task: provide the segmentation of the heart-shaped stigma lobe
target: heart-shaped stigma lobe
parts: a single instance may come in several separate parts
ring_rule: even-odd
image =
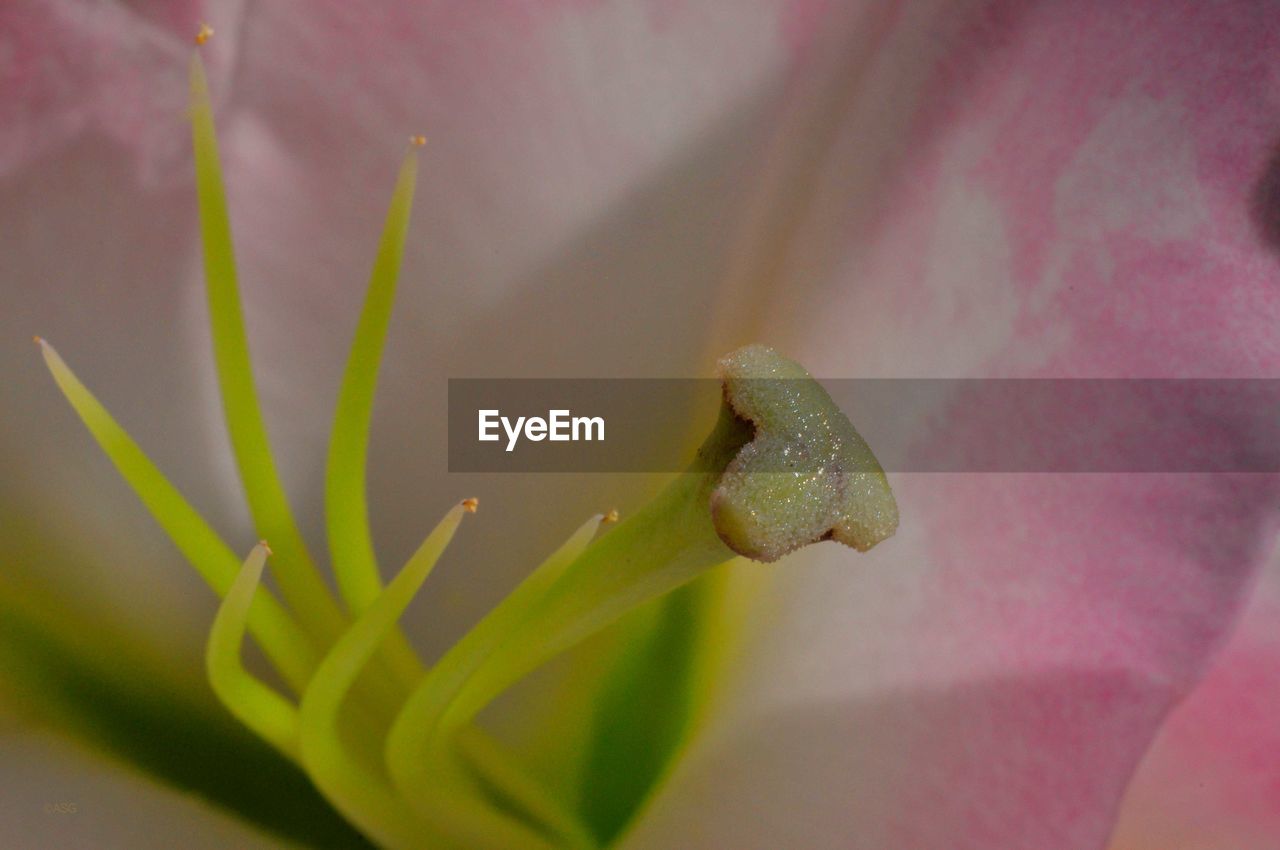
[[[754,436],[728,464],[711,496],[712,520],[721,539],[738,554],[768,563],[810,543],[830,538],[863,552],[892,535],[898,526],[898,508],[885,474],[868,445],[820,384],[803,367],[764,345],[750,345],[733,352],[718,361],[726,410],[753,429]]]

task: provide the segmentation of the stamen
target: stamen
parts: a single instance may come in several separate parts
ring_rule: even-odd
[[[361,614],[383,590],[368,522],[366,467],[370,427],[379,366],[395,297],[416,183],[417,157],[411,152],[404,157],[391,200],[343,378],[329,442],[325,478],[325,504],[326,526],[334,571],[341,594],[352,614]],[[410,679],[421,675],[421,666],[415,663],[403,672]]]
[[[333,570],[342,599],[353,616],[363,613],[383,589],[369,525],[367,498],[367,459],[370,428],[380,360],[394,302],[416,185],[417,157],[411,152],[404,156],[394,189],[340,389],[327,452],[324,487],[325,523]],[[388,684],[398,687],[402,698],[424,673],[420,659],[397,627],[379,650],[390,672]]]
[[[220,597],[228,593],[240,570],[240,560],[150,460],[136,443],[80,381],[48,342],[37,337],[45,362],[62,392],[114,466],[182,554]],[[249,628],[281,675],[298,693],[303,690],[316,664],[315,648],[299,626],[266,589],[257,592],[248,616]]]
[[[339,734],[338,712],[356,679],[384,639],[395,629],[396,623],[445,550],[467,509],[461,504],[450,510],[420,546],[398,575],[339,639],[317,670],[301,701],[300,742],[302,760],[317,785],[322,788],[339,809],[371,836],[392,846],[412,846],[412,836],[423,827],[407,817],[392,788],[349,750]]]
[[[421,147],[425,145],[427,141],[426,135],[412,135],[410,138],[410,144],[416,147]]]
[[[569,808],[538,778],[523,771],[520,766],[514,763],[509,753],[478,725],[469,725],[460,730],[456,741],[459,752],[467,761],[471,769],[500,792],[507,801],[543,827],[545,831],[562,839],[565,844],[563,850],[594,850],[598,844],[575,812]]]
[[[393,781],[406,800],[424,795],[431,784],[430,767],[420,756],[426,738],[420,734],[467,685],[471,677],[526,623],[535,607],[587,548],[609,516],[597,514],[586,521],[550,556],[511,593],[503,603],[455,644],[430,671],[400,712],[386,741],[385,756]]]
[[[219,160],[213,115],[203,63],[196,52],[190,64],[191,126],[207,298],[215,363],[225,422],[248,506],[259,534],[273,541],[278,550],[274,573],[282,595],[321,648],[328,646],[345,625],[345,620],[317,568],[298,529],[276,467],[257,395],[242,309],[228,209]]]
[[[272,551],[263,540],[253,548],[220,606],[210,631],[206,649],[206,669],[212,689],[227,709],[246,726],[291,758],[298,758],[298,710],[292,703],[247,671],[241,660],[241,649],[251,604],[267,558]]]
[[[215,31],[209,24],[202,22],[199,27],[198,31],[194,37],[195,45],[202,46],[208,42],[213,36]]]
[[[394,631],[397,622],[446,549],[465,513],[473,512],[477,501],[469,498],[449,511],[393,580],[340,639],[321,664],[302,699],[300,729],[302,760],[313,780],[337,807],[369,835],[389,846],[419,846],[423,841],[423,831],[433,826],[464,838],[469,846],[540,850],[553,850],[522,825],[466,795],[460,795],[437,775],[431,803],[407,808],[386,780],[348,748],[339,732],[338,713],[350,689],[383,640]],[[421,822],[409,813],[413,808],[424,813]]]

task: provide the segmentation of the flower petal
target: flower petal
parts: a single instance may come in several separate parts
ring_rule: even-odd
[[[1201,847],[1228,847],[1243,850],[1268,850],[1280,843],[1280,730],[1275,722],[1275,707],[1280,704],[1280,637],[1276,625],[1280,620],[1280,562],[1272,560],[1236,631],[1202,682],[1168,719],[1128,788],[1110,850],[1190,850]]]
[[[205,2],[190,0],[168,4],[162,9],[146,10],[127,3],[82,4],[68,0],[17,0],[0,8],[0,40],[5,48],[0,73],[7,95],[0,104],[0,176],[15,172],[35,160],[51,156],[85,134],[112,142],[131,156],[144,182],[169,181],[188,162],[189,138],[175,118],[181,115],[186,103],[182,67]],[[220,3],[217,13],[230,33],[239,17],[241,0]],[[220,65],[230,61],[234,40],[209,48],[218,52]]]
[[[28,729],[7,729],[0,736],[0,788],[4,788],[0,810],[4,818],[6,844],[15,847],[180,847],[202,850],[230,847],[258,850],[280,847],[279,841],[189,795],[165,787],[51,735]]]

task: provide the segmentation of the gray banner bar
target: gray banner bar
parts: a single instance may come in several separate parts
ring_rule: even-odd
[[[1142,380],[1066,379],[953,380],[935,379],[837,379],[820,381],[870,445],[885,470],[893,472],[1280,472],[1280,379]],[[712,379],[450,379],[448,391],[448,459],[450,472],[665,472],[685,469],[691,452],[672,453],[671,438],[701,423],[702,434],[710,430],[720,403],[721,383]],[[790,465],[784,472],[806,471]]]

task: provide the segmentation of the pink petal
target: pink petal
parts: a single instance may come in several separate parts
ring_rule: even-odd
[[[1280,731],[1274,713],[1280,702],[1280,570],[1273,558],[1237,630],[1199,686],[1169,717],[1142,763],[1125,796],[1119,822],[1109,850],[1191,850],[1203,847],[1223,847],[1241,850],[1272,850],[1280,837]]]
[[[0,176],[16,171],[32,161],[55,153],[84,134],[131,151],[145,181],[172,178],[176,169],[187,167],[188,138],[180,121],[186,102],[185,60],[205,4],[196,0],[166,4],[162,10],[134,10],[122,3],[85,4],[66,0],[13,0],[0,9],[3,51],[0,55],[0,83],[6,94],[0,101]],[[219,67],[228,59],[234,40],[225,38],[209,49]],[[217,11],[231,33],[240,2],[222,3]]]
[[[1270,187],[1280,99],[1280,28],[1262,3],[1007,4],[906,10],[866,67],[862,97],[843,114],[808,207],[778,266],[791,349],[820,376],[1271,376],[1279,366],[1280,275],[1275,265]],[[755,616],[760,628],[724,712],[637,829],[630,847],[683,847],[1081,850],[1106,846],[1128,779],[1177,700],[1193,688],[1230,630],[1274,542],[1277,493],[1274,475],[1001,474],[892,475],[903,513],[900,535],[862,558],[829,546],[782,569]],[[990,449],[988,433],[962,400],[920,419],[913,434],[920,455],[974,456]],[[1239,410],[1213,423],[1247,451],[1251,423]],[[1173,456],[1195,449],[1202,435],[1190,431],[1168,448]],[[1094,428],[1112,428],[1112,412],[1102,411]],[[1067,406],[1045,416],[1079,417]]]

